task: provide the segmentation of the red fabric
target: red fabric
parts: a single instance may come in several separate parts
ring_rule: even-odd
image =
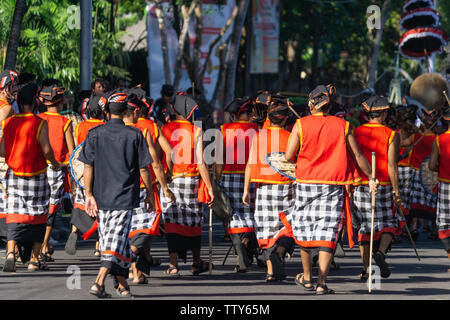
[[[274,152],[285,152],[287,148],[287,145],[290,134],[291,133],[280,128],[270,127],[269,128],[260,130],[252,140],[253,157],[249,160],[251,172],[251,181],[258,183],[282,183],[293,182],[288,178],[283,176],[270,167],[265,160],[266,154]]]
[[[47,121],[49,130],[49,136],[50,144],[54,152],[55,158],[59,163],[64,164],[68,164],[69,162],[70,156],[66,142],[65,137],[65,132],[71,120],[57,113],[50,112],[46,112],[38,115],[41,118]]]
[[[450,229],[446,229],[448,230],[442,230],[438,232],[439,236],[439,240],[440,239],[450,238]]]
[[[97,220],[94,220],[94,222],[91,228],[86,232],[82,235],[82,238],[85,240],[89,239],[92,235],[98,228],[98,224]]]
[[[228,231],[229,234],[236,234],[245,233],[254,232],[254,228],[246,227],[242,227],[244,228],[229,228]]]
[[[319,113],[314,115],[308,116],[297,120],[301,144],[297,160],[296,176],[298,182],[304,183],[327,184],[336,184],[341,185],[353,183],[354,168],[352,165],[351,157],[347,150],[346,138],[349,128],[349,123],[340,118]]]
[[[376,156],[376,178],[383,184],[390,184],[390,180],[388,172],[388,152],[389,146],[393,139],[394,131],[380,124],[373,124],[369,123],[358,127],[354,131],[354,136],[363,155],[370,163],[372,156],[372,152],[375,152]],[[362,183],[368,184],[369,178],[361,172]]]
[[[172,223],[165,223],[164,226],[166,234],[171,233],[175,233],[183,236],[192,237],[197,236],[201,236],[202,232],[202,228],[201,226],[197,227],[193,227],[183,226],[178,224]]]
[[[273,247],[278,239],[282,237],[293,237],[289,230],[287,228],[283,228],[277,235],[275,238],[271,239],[259,239],[257,240],[258,244],[261,249],[267,249]]]
[[[205,183],[204,183],[203,179],[201,179],[198,194],[198,201],[204,203],[208,203],[211,199],[210,194],[209,196],[208,190]]]
[[[439,166],[438,179],[445,182],[450,182],[450,131],[448,131],[438,137],[437,140],[439,148],[440,158]]]
[[[432,146],[434,141],[436,137],[433,133],[425,136],[418,144],[414,146],[410,158],[410,163],[411,167],[417,170],[420,170],[421,163],[431,154],[432,150]],[[420,134],[414,134],[413,141],[414,139],[413,145],[424,135]]]
[[[106,124],[105,123],[105,122],[101,120],[95,119],[89,119],[89,120],[79,123],[76,128],[76,134],[77,144],[81,144],[85,140],[89,130],[100,125]]]
[[[139,118],[137,123],[137,127],[139,127],[143,132],[143,129],[147,129],[148,131],[151,135],[153,143],[155,144],[157,139],[159,135],[159,131],[157,125],[154,121],[143,118]]]
[[[38,141],[38,136],[44,124],[43,120],[30,113],[31,114],[22,114],[14,115],[2,122],[3,138],[5,146],[5,152],[6,154],[5,161],[14,173],[21,176],[31,176],[38,175],[46,171],[47,164]]]
[[[162,128],[162,132],[169,142],[173,150],[173,160],[174,158],[173,171],[174,174],[182,174],[195,175],[198,173],[198,169],[194,156],[194,150],[195,134],[199,129],[186,120],[176,120],[168,123]]]
[[[46,224],[48,219],[48,215],[47,214],[39,216],[33,216],[21,214],[14,214],[8,213],[6,216],[6,222],[7,224],[14,223],[20,223],[33,225],[42,224]]]
[[[224,162],[223,173],[244,173],[246,165],[249,155],[251,142],[254,135],[258,132],[258,128],[257,124],[246,121],[237,121],[235,122],[227,123],[221,126],[221,130],[224,141]]]

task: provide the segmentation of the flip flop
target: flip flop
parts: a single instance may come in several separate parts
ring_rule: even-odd
[[[65,246],[65,252],[70,255],[75,255],[77,250],[77,240],[78,236],[77,233],[73,233],[72,231],[69,236]]]
[[[3,267],[3,272],[15,272],[16,270],[16,268],[15,261],[16,263],[15,256],[14,252],[8,252],[6,256],[7,258]],[[9,255],[13,254],[14,258],[8,258]]]
[[[179,273],[179,269],[177,267],[169,266],[169,268],[168,269],[164,271],[164,274],[169,277],[178,277],[182,275]],[[178,271],[176,273],[172,273],[173,269],[174,270]]]

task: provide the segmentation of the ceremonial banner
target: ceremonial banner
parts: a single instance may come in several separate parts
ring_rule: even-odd
[[[252,14],[251,18],[252,28],[251,51],[251,66],[250,73],[254,74],[269,73],[278,73],[279,69],[278,65],[279,59],[279,0],[252,0]]]

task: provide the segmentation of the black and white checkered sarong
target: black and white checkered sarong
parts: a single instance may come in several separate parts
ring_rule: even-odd
[[[295,203],[295,188],[293,184],[258,184],[256,188],[255,216],[255,228],[257,239],[275,239],[284,227],[284,226],[279,217],[279,213],[284,212],[288,215],[287,211],[293,208]]]
[[[7,177],[7,185],[6,214],[17,214],[31,216],[35,217],[40,216],[47,215],[49,210],[50,188],[47,177],[45,173],[35,176],[27,177],[17,176],[10,170],[8,170]]]
[[[339,233],[342,228],[344,215],[343,208],[345,193],[344,186],[336,185],[310,184],[296,183],[295,207],[286,217],[291,226],[296,242],[303,247],[327,247],[334,249],[337,242]]]
[[[380,239],[381,235],[388,232],[398,235],[400,231],[400,220],[393,212],[393,190],[391,185],[386,186],[378,186],[377,193],[375,199],[374,222],[374,240]],[[357,216],[361,224],[359,231],[359,241],[370,241],[372,208],[371,201],[371,195],[369,185],[361,185],[356,187],[353,196],[354,203],[357,208]]]
[[[226,194],[229,198],[233,209],[233,215],[230,220],[229,225],[229,229],[250,228],[254,228],[255,224],[255,221],[253,217],[254,207],[254,199],[252,199],[254,194],[254,184],[250,184],[250,188],[249,192],[251,196],[250,207],[245,206],[242,201],[244,186],[245,174],[223,174],[218,182],[223,189]]]
[[[437,206],[437,197],[433,197],[430,193],[426,192],[420,182],[419,171],[413,169],[413,173],[411,179],[411,197],[410,204],[411,210],[417,208],[428,211],[431,213],[434,213]]]
[[[146,188],[142,188],[140,191],[140,207],[133,210],[130,233],[137,232],[135,231],[140,230],[144,233],[148,234],[149,230],[154,230],[155,232],[158,228],[154,227],[155,220],[156,222],[157,215],[156,211],[148,212],[145,209]]]
[[[440,238],[446,238],[442,235],[445,230],[447,235],[450,233],[450,183],[446,183],[441,181],[439,182],[438,191],[437,216],[437,223],[438,229],[440,233]]]
[[[131,267],[132,258],[132,253],[129,242],[129,238],[128,238],[131,227],[131,223],[133,212],[133,210],[99,210],[97,219],[98,219],[99,244],[101,253],[101,261],[107,261],[119,265],[122,269],[127,269]]]
[[[85,204],[85,198],[84,189],[77,185],[75,193],[75,197],[74,204],[78,204],[84,206]]]
[[[182,226],[197,227],[201,226],[203,222],[203,216],[201,208],[201,204],[198,200],[198,194],[200,183],[200,179],[199,175],[194,177],[181,177],[174,179],[169,183],[168,187],[174,194],[176,198],[176,203],[169,203],[169,200],[165,196],[162,190],[160,192],[160,198],[162,209],[162,215],[164,223],[171,223],[178,224]]]
[[[410,167],[406,166],[398,166],[398,182],[400,194],[402,201],[402,207],[407,210],[411,209],[410,208],[411,188],[411,183],[412,175],[414,171],[415,170]]]
[[[50,198],[50,215],[58,210],[65,192],[64,189],[65,170],[54,170],[48,165],[47,172],[48,182],[50,186],[51,193]]]

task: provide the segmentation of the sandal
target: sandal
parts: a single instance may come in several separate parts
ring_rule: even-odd
[[[129,287],[127,286],[128,287],[124,287],[120,289],[118,287],[116,290],[117,295],[124,298],[131,298],[132,296],[131,292]],[[124,292],[128,292],[127,294],[123,294]]]
[[[137,281],[135,281],[136,279],[133,280],[133,284],[141,285],[142,284],[148,284],[148,281],[144,274],[142,274]]]
[[[75,255],[77,250],[77,240],[78,236],[76,232],[71,232],[66,243],[65,248],[65,252],[70,255]]]
[[[92,284],[95,286],[96,286],[97,290],[93,290],[91,289],[90,288],[89,293],[98,297],[99,298],[111,298],[111,295],[107,293],[106,293],[104,285],[102,286],[101,286],[97,283]]]
[[[55,261],[52,257],[49,251],[48,252],[42,253],[40,254],[39,258],[44,262],[53,262]]]
[[[6,258],[5,263],[3,267],[3,272],[14,272],[16,271],[16,267],[15,262],[16,262],[15,253],[13,252],[9,252],[6,254]],[[13,258],[8,258],[9,255],[13,255]]]
[[[40,264],[42,263],[40,261],[36,262],[30,261],[28,264],[28,271],[32,272],[40,270],[44,271],[48,271],[50,270],[48,266],[44,263]],[[30,268],[30,266],[33,266],[37,268]]]
[[[100,249],[99,251],[97,248],[94,252],[94,256],[96,257],[100,257],[101,255]]]
[[[178,267],[173,266],[169,266],[169,268],[163,272],[167,276],[173,277],[177,277],[180,276],[179,270]],[[175,273],[171,272],[173,271],[176,270],[176,272]]]
[[[298,285],[303,286],[304,289],[308,291],[310,291],[314,290],[314,286],[312,285],[312,281],[303,279],[305,278],[303,272],[302,274],[298,274],[295,279],[295,283]],[[308,287],[307,286],[308,284],[312,286]]]
[[[201,261],[200,264],[192,264],[192,268],[193,268],[192,272],[195,277],[201,273],[203,273],[209,271],[209,262],[203,261]],[[196,269],[198,270],[194,270],[194,268]],[[212,266],[213,268],[213,265]]]
[[[368,280],[369,276],[368,272],[366,271],[368,270],[362,269],[359,275],[359,277],[362,282],[366,282]]]
[[[284,270],[284,266],[280,256],[275,252],[270,255],[270,261],[271,261],[274,273],[274,277],[277,278],[275,279],[281,281],[286,279],[286,274]]]
[[[245,273],[249,270],[246,268],[242,268],[238,265],[236,265],[234,269],[235,272],[238,273]]]
[[[336,292],[333,290],[328,288],[326,284],[317,284],[316,289],[315,295],[322,295],[333,294]],[[317,291],[317,288],[321,288],[324,290],[322,291]]]
[[[266,281],[267,283],[271,283],[278,282],[278,280],[273,276],[275,275],[267,273],[266,276]]]

